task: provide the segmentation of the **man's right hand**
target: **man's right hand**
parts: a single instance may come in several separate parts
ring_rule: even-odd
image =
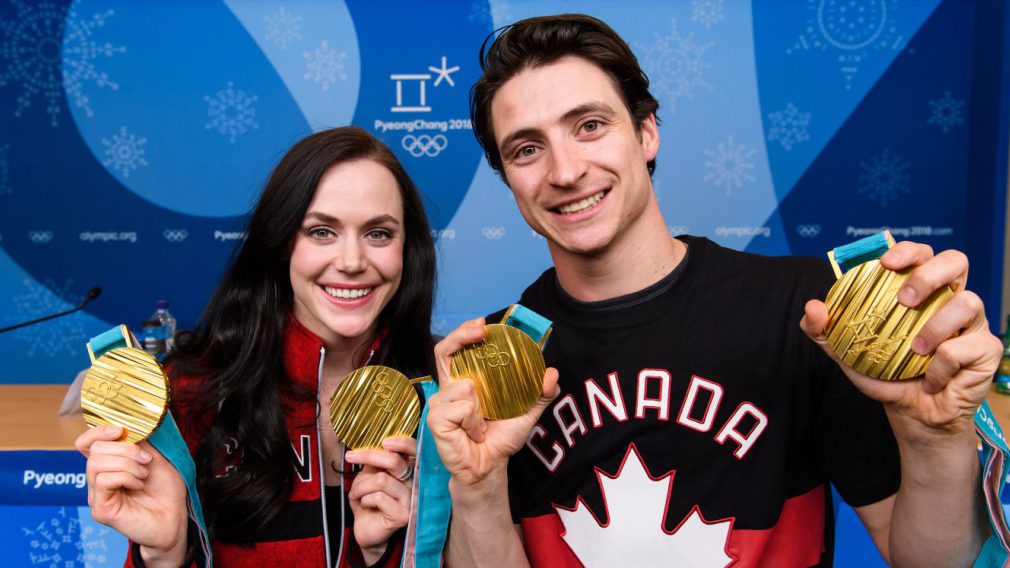
[[[457,486],[468,486],[480,483],[492,472],[503,470],[507,465],[509,457],[519,451],[528,438],[534,426],[546,407],[559,394],[557,370],[548,368],[543,379],[543,389],[540,397],[533,407],[524,415],[508,420],[489,421],[484,419],[473,382],[466,380],[455,380],[449,375],[451,356],[467,345],[478,343],[484,339],[486,331],[483,317],[465,322],[436,345],[435,354],[440,386],[439,392],[430,399],[427,424],[434,438],[441,458]]]
[[[123,433],[121,428],[113,426],[102,426],[86,430],[75,440],[75,447],[87,458],[86,473],[88,485],[88,502],[95,520],[111,527],[141,546],[141,552],[148,566],[163,565],[179,566],[184,559],[187,546],[187,496],[185,483],[177,470],[156,450],[147,442],[136,444],[119,441]]]

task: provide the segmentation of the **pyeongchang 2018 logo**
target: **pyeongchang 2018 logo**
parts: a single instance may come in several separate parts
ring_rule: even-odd
[[[425,134],[416,136],[409,134],[403,137],[401,143],[402,147],[413,157],[420,157],[422,156],[435,157],[448,147],[448,141],[445,135],[439,134],[432,136]]]

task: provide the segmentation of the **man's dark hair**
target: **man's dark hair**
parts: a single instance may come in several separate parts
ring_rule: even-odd
[[[525,69],[548,64],[568,55],[581,57],[597,65],[612,78],[634,120],[635,132],[640,132],[642,122],[658,111],[659,103],[648,90],[649,81],[629,47],[612,28],[600,20],[583,14],[564,14],[526,19],[504,27],[488,36],[480,49],[481,78],[472,86],[470,94],[470,113],[475,136],[484,150],[490,166],[504,177],[502,160],[496,143],[491,120],[491,103],[498,90],[511,78]],[[655,171],[655,160],[650,160],[647,165],[650,176]]]

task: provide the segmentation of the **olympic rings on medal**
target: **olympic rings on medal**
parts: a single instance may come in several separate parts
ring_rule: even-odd
[[[415,136],[409,134],[404,136],[400,145],[414,157],[419,157],[426,155],[430,157],[434,157],[440,154],[448,145],[448,141],[445,135],[439,134],[434,136],[424,135]]]

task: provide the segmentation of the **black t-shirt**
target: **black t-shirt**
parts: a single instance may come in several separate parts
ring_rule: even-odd
[[[743,566],[826,566],[832,563],[833,532],[830,481],[851,506],[872,504],[897,492],[900,472],[896,444],[881,405],[864,397],[798,326],[806,300],[824,297],[834,278],[824,262],[798,257],[769,258],[725,249],[704,238],[682,237],[689,250],[686,259],[662,281],[628,296],[592,303],[579,302],[563,292],[551,268],[523,293],[521,303],[555,322],[545,353],[546,362],[560,371],[561,394],[545,411],[526,445],[508,463],[512,515],[521,525],[528,555],[535,566],[630,565]]]

